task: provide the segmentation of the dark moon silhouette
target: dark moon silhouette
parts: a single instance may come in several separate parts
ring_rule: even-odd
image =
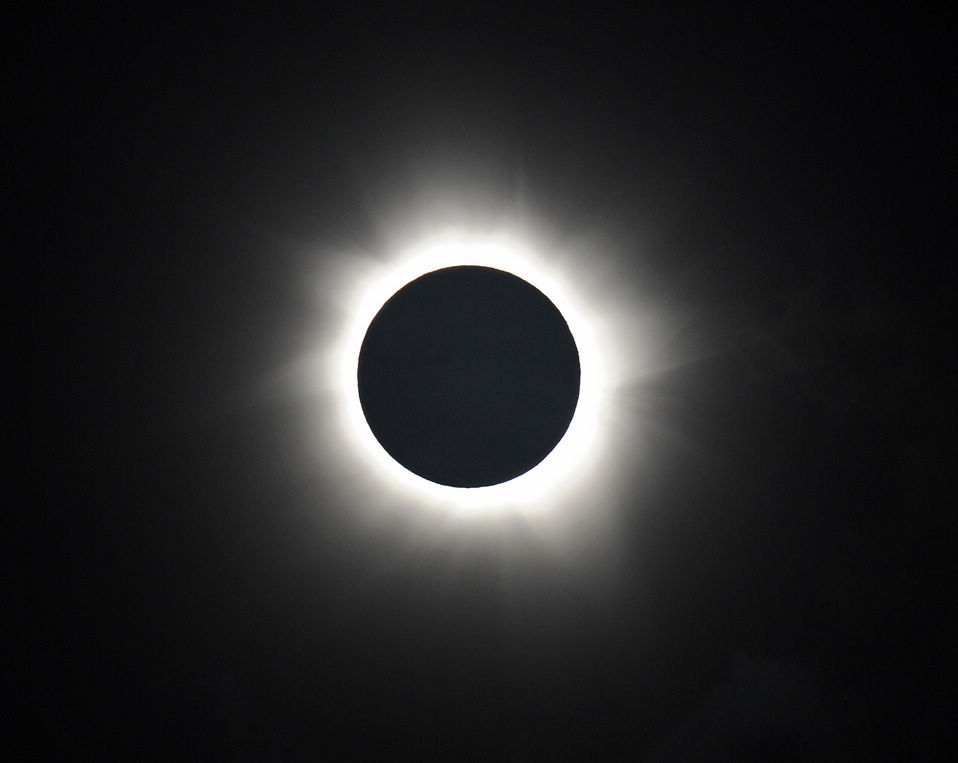
[[[578,400],[580,373],[578,351],[565,319],[549,299],[532,285],[505,271],[480,266],[456,266],[430,272],[409,283],[388,300],[370,324],[361,349],[358,368],[359,395],[366,420],[382,447],[405,468],[428,480],[449,486],[476,487],[497,484],[521,475],[540,463],[553,449],[569,427]]]

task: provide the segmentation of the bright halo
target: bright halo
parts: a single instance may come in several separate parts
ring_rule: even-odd
[[[442,503],[455,511],[545,508],[549,496],[568,488],[569,480],[581,479],[596,454],[597,427],[608,385],[607,362],[597,344],[595,321],[583,304],[577,304],[573,291],[522,242],[502,236],[477,237],[446,231],[409,249],[357,287],[354,310],[336,355],[335,381],[342,394],[343,429],[353,448],[365,458],[374,477],[409,498]],[[552,301],[566,319],[578,347],[580,366],[580,387],[578,403],[568,430],[550,454],[531,470],[504,483],[476,488],[451,487],[431,482],[411,472],[394,460],[375,438],[364,417],[358,393],[356,372],[360,348],[370,323],[386,301],[407,284],[426,273],[454,265],[486,266],[509,272],[534,285]]]
[[[636,380],[650,371],[650,335],[641,328],[643,315],[627,280],[616,276],[615,260],[596,239],[556,243],[534,234],[529,226],[500,226],[491,231],[449,226],[390,245],[387,255],[365,252],[326,252],[319,280],[323,305],[336,311],[323,317],[317,343],[300,380],[318,396],[315,452],[340,496],[362,514],[403,511],[439,513],[449,518],[520,516],[535,520],[546,533],[573,526],[575,518],[588,516],[591,524],[601,524],[625,483],[636,478],[638,454]],[[439,485],[416,475],[394,460],[379,443],[365,420],[358,393],[357,372],[359,353],[368,327],[384,303],[401,288],[425,273],[456,265],[485,266],[507,271],[532,284],[553,302],[570,327],[580,358],[579,400],[568,430],[550,454],[534,468],[510,481],[490,486],[467,488]]]

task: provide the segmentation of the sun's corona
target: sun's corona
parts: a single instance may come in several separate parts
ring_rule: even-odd
[[[598,318],[577,296],[574,286],[546,259],[518,237],[499,234],[480,236],[447,230],[398,253],[393,260],[359,278],[352,286],[352,305],[344,331],[332,354],[332,382],[340,397],[340,427],[350,447],[366,463],[370,479],[408,499],[460,512],[547,511],[551,502],[592,469],[597,456],[597,433],[610,392],[609,357],[600,348]],[[579,400],[569,429],[552,452],[533,469],[505,483],[477,488],[458,488],[436,484],[413,474],[390,457],[373,435],[364,417],[355,380],[361,346],[368,326],[386,301],[400,289],[422,275],[443,268],[461,265],[484,266],[506,271],[530,283],[549,298],[566,319],[579,351],[581,372]]]
[[[328,250],[315,260],[322,269],[316,277],[323,314],[296,378],[301,390],[315,402],[310,435],[314,459],[356,517],[439,520],[433,527],[463,526],[459,520],[522,518],[536,533],[569,542],[587,524],[594,529],[611,521],[622,484],[637,479],[641,459],[638,424],[643,408],[637,393],[638,378],[650,372],[652,340],[644,316],[656,317],[637,296],[633,279],[621,277],[615,270],[624,259],[610,239],[591,236],[557,239],[536,225],[516,220],[477,225],[436,225],[425,216],[421,220],[387,228],[376,248]],[[425,274],[459,265],[491,268],[515,275],[542,293],[564,318],[578,353],[580,371],[578,396],[570,424],[556,446],[537,465],[508,481],[476,487],[457,487],[435,483],[407,469],[387,452],[371,430],[364,413],[357,379],[362,346],[371,323],[386,303],[404,287]]]

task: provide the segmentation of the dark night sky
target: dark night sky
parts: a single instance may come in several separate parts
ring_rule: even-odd
[[[27,483],[5,576],[14,644],[10,740],[38,752],[69,750],[72,756],[239,759],[376,758],[738,760],[954,757],[951,633],[945,628],[955,516],[949,509],[955,348],[946,317],[954,284],[954,19],[908,10],[768,12],[497,10],[392,13],[135,11],[48,12],[13,30],[24,108],[15,110],[8,149],[18,190],[11,210],[28,234],[8,280],[26,337],[20,365],[29,388],[15,403],[18,484]],[[604,565],[542,549],[523,527],[504,527],[502,544],[423,535],[402,521],[365,527],[344,519],[357,500],[328,471],[303,479],[307,414],[295,400],[246,394],[299,353],[318,309],[303,286],[305,253],[375,245],[380,216],[441,187],[510,206],[518,197],[560,235],[599,230],[617,241],[619,279],[654,283],[658,300],[684,319],[674,343],[702,350],[691,360],[640,382],[659,432],[643,463],[619,476],[614,553]],[[28,736],[20,717],[44,724]]]

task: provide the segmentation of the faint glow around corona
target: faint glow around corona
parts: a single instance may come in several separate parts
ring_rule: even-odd
[[[450,227],[421,237],[383,258],[363,253],[340,257],[340,270],[321,284],[327,300],[339,304],[339,319],[327,320],[310,374],[314,388],[326,389],[320,408],[320,454],[341,476],[342,490],[354,492],[357,505],[366,511],[371,507],[437,510],[456,517],[515,515],[555,518],[559,514],[589,511],[595,519],[627,467],[617,465],[631,433],[623,431],[615,397],[623,380],[636,374],[633,366],[621,360],[641,355],[642,336],[634,328],[633,314],[623,309],[614,284],[595,251],[583,253],[571,246],[542,245],[529,231],[516,227],[478,233]],[[456,265],[486,266],[507,271],[534,285],[554,303],[568,323],[578,349],[581,370],[579,399],[570,427],[552,452],[535,468],[505,483],[480,488],[458,488],[435,484],[407,470],[384,451],[367,424],[360,403],[357,382],[358,357],[367,328],[384,303],[402,287],[425,273]]]

